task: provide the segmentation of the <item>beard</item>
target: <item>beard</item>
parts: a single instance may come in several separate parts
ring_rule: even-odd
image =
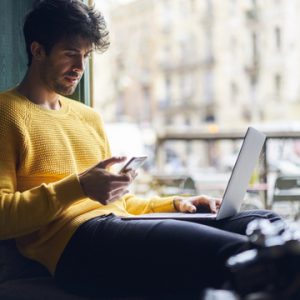
[[[77,84],[69,86],[63,84],[59,82],[54,82],[53,86],[53,90],[58,94],[60,94],[64,96],[67,96],[71,95],[75,92],[76,88],[77,87],[79,82]]]

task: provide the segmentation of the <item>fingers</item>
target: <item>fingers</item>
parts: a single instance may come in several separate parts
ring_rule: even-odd
[[[129,192],[127,188],[118,188],[120,189],[116,189],[110,192],[108,197],[108,201],[111,202],[113,198],[114,199],[119,198],[123,196],[125,194]]]
[[[179,210],[180,212],[184,212],[195,213],[197,209],[196,206],[193,205],[190,201],[186,200],[181,200],[179,204]]]
[[[176,209],[181,212],[183,212],[196,213],[197,209],[197,207],[205,207],[210,210],[209,211],[213,213],[217,213],[217,212],[220,207],[221,203],[221,199],[217,198],[215,198],[203,195],[199,195],[201,196],[197,196],[185,198],[177,197],[178,204],[176,205]]]
[[[125,195],[125,194],[129,193],[129,190],[125,189],[127,190],[123,190],[122,192],[119,191],[116,195],[112,196],[111,197],[108,201],[107,199],[107,203],[109,203],[113,202],[118,199]]]
[[[216,198],[205,196],[211,212],[213,213],[217,213],[217,212],[220,207],[221,203],[221,199],[217,198]]]
[[[216,209],[216,211],[220,208],[222,200],[219,198],[211,198],[210,204],[211,203],[213,203],[213,205]]]
[[[216,202],[213,200],[209,202],[210,209],[212,213],[216,213],[217,211]]]
[[[136,170],[132,169],[127,169],[127,170],[121,173],[118,174],[124,174],[128,175],[133,179],[135,179],[136,178],[138,174]]]
[[[100,162],[97,166],[98,167],[103,169],[107,169],[108,168],[114,164],[124,162],[126,159],[127,158],[123,156],[117,157],[114,156],[110,158]]]
[[[111,182],[108,187],[108,190],[109,188],[110,192],[113,192],[120,189],[124,189],[123,190],[128,188],[129,184],[130,183],[123,182],[119,183],[121,182]]]
[[[126,187],[122,187],[116,188],[107,192],[102,194],[101,197],[99,197],[98,201],[104,205],[106,205],[116,200],[121,198],[124,195],[130,192],[129,191],[127,188],[127,185]]]
[[[201,207],[209,209],[209,211],[213,213],[217,213],[217,212],[220,207],[221,203],[221,199],[217,198],[210,197],[205,195],[201,195],[199,196],[195,196],[187,199],[186,201],[188,201],[195,207],[195,211],[197,210],[196,207],[202,208]],[[191,212],[193,210],[191,209],[187,211]]]
[[[125,190],[122,186],[122,188],[116,189],[107,193],[105,193],[101,194],[101,196],[96,198],[97,201],[104,205],[107,205],[119,199],[126,194],[130,192],[129,191],[126,187]]]
[[[132,180],[134,180],[137,176],[138,174],[136,170],[131,170],[131,169],[125,174],[129,175]]]
[[[188,212],[192,213],[196,213],[197,209],[194,205],[188,205],[187,210]]]
[[[134,178],[129,174],[116,174],[105,171],[101,171],[104,172],[106,172],[105,173],[109,179],[109,181],[118,184],[123,184],[121,183],[127,184],[131,183]]]
[[[131,182],[136,178],[138,173],[134,170],[131,170],[131,169],[126,172],[122,173],[110,173],[112,172],[102,170],[102,172],[108,172],[105,174],[109,175],[110,179],[114,181],[121,182]],[[113,157],[111,158],[101,162],[97,165],[96,164],[96,168],[105,169],[105,165],[108,168],[110,166],[115,163],[116,163],[120,162],[121,158],[123,162],[123,160],[126,157]],[[117,159],[118,161],[115,160]]]

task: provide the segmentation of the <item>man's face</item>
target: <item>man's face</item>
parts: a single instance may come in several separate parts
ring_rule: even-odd
[[[73,94],[84,72],[85,66],[86,63],[92,50],[91,42],[79,37],[75,39],[64,40],[55,44],[48,55],[45,55],[40,65],[41,74],[40,75],[45,85],[49,91],[64,95],[69,95]]]

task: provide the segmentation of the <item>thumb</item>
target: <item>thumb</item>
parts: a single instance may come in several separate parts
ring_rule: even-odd
[[[104,169],[108,168],[114,164],[119,163],[120,163],[126,160],[126,157],[122,156],[118,157],[114,156],[112,157],[107,159],[100,162],[97,166],[98,167]]]
[[[188,211],[191,213],[195,213],[197,210],[197,208],[192,204],[188,207]]]
[[[210,201],[210,208],[211,212],[216,213],[217,209],[216,210],[216,205],[215,201]]]

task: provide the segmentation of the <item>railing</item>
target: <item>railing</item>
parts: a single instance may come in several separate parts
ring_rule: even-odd
[[[164,159],[163,147],[166,142],[171,141],[184,141],[188,142],[193,141],[201,141],[208,142],[224,140],[229,140],[233,141],[243,139],[245,132],[220,132],[216,133],[178,132],[172,132],[168,131],[158,136],[157,141],[156,147],[156,152],[158,171],[163,171]],[[300,131],[275,131],[273,132],[265,132],[266,136],[266,142],[263,150],[264,154],[262,157],[263,162],[262,165],[262,171],[260,175],[261,182],[260,186],[263,193],[263,203],[265,208],[268,208],[268,164],[267,149],[269,140],[296,139],[300,139]]]

